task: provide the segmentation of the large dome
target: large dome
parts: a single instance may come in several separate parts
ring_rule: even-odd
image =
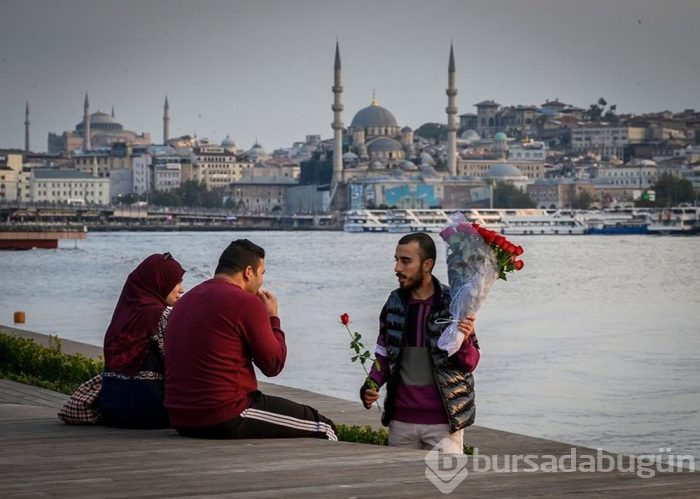
[[[122,130],[123,126],[110,115],[99,111],[89,115],[91,131],[96,131],[100,130],[107,131],[115,131]],[[76,127],[76,131],[83,131],[84,125],[82,120]]]
[[[501,164],[497,164],[490,168],[486,175],[486,178],[505,178],[522,177],[523,173],[516,167],[510,164],[505,163]]]
[[[403,149],[402,145],[397,141],[393,139],[386,137],[382,137],[375,139],[367,144],[368,151],[373,152],[395,152],[402,151]]]
[[[369,106],[364,108],[357,112],[352,121],[350,126],[353,128],[378,127],[393,127],[397,126],[397,121],[391,112],[385,108],[375,104]]]

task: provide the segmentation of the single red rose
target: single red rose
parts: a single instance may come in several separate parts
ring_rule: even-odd
[[[347,326],[350,322],[350,318],[349,314],[345,313],[343,313],[340,317],[341,322],[342,324]]]
[[[502,247],[502,243],[507,239],[501,235],[496,235],[493,240],[493,243],[498,246],[501,247]]]
[[[516,260],[515,263],[515,268],[516,270],[520,270],[523,268],[524,264],[525,263],[521,260]]]
[[[520,246],[515,246],[515,255],[518,256],[522,255],[524,251],[522,247]]]

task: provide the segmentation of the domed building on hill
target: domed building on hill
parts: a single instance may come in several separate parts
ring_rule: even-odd
[[[150,134],[144,132],[140,134],[130,130],[126,130],[115,118],[113,108],[111,114],[98,111],[90,114],[88,94],[85,95],[83,120],[76,125],[74,131],[65,131],[60,134],[50,133],[48,137],[48,153],[61,153],[79,150],[87,151],[95,147],[108,147],[115,143],[124,143],[132,145],[151,145]]]
[[[353,118],[348,131],[352,139],[351,150],[362,159],[372,162],[381,161],[387,165],[398,165],[408,156],[413,154],[413,133],[410,127],[399,127],[393,114],[387,109],[379,105],[374,96],[370,105],[357,112]]]

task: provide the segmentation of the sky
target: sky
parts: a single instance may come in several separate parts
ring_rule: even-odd
[[[154,143],[162,142],[163,101],[167,94],[170,105],[170,137],[188,134],[218,142],[229,135],[240,148],[249,149],[257,140],[269,151],[303,140],[308,133],[331,138],[333,66],[336,39],[341,46],[344,124],[349,125],[355,113],[370,103],[374,91],[380,105],[392,111],[399,125],[415,129],[425,122],[445,122],[447,71],[450,43],[454,43],[459,113],[475,112],[474,104],[491,98],[502,105],[539,105],[551,98],[585,108],[602,96],[624,114],[700,108],[700,0],[219,0],[0,0],[0,148],[24,147],[24,102],[30,101],[31,150],[46,151],[48,133],[72,130],[82,119],[84,94],[88,91],[92,111],[115,112],[116,119],[131,131],[150,133]]]

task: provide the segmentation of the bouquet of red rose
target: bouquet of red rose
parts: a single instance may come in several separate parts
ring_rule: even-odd
[[[516,258],[524,253],[522,247],[517,246],[498,233],[467,221],[463,214],[458,212],[450,216],[449,222],[440,234],[447,244],[447,273],[452,296],[450,311],[453,318],[439,339],[438,346],[450,355],[454,354],[461,346],[464,336],[457,328],[458,321],[476,313],[498,278],[506,280],[506,273],[522,269],[524,262]]]

